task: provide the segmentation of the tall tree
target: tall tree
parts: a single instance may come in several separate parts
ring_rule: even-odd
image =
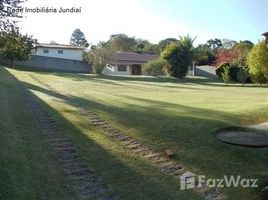
[[[17,60],[21,61],[26,60],[30,57],[32,48],[33,46],[33,42],[32,38],[27,35],[23,35],[17,30],[13,30],[9,32],[1,32],[0,37],[0,57],[10,60],[10,64],[12,68],[15,60]]]
[[[103,69],[108,62],[114,59],[115,55],[115,54],[114,50],[110,49],[111,48],[96,47],[95,48],[91,50],[88,54],[88,59],[91,64],[93,68],[93,73],[97,74],[101,74]]]
[[[86,39],[84,34],[80,29],[76,29],[72,34],[70,41],[70,44],[83,47],[88,47],[89,45]]]
[[[250,52],[254,45],[251,41],[246,40],[244,41],[240,41],[240,42],[235,44],[233,48],[233,51],[237,52],[237,56],[234,60],[233,62],[238,65],[241,66],[247,67],[248,63],[247,65],[247,56],[249,52]]]
[[[22,0],[0,0],[0,30],[4,31],[11,30],[17,28],[17,22],[18,18],[22,18],[22,12],[10,12],[8,11],[8,7],[16,9],[17,8],[21,8],[20,4],[26,1]]]
[[[166,46],[178,41],[176,38],[167,38],[163,40],[162,40],[158,43],[160,51],[163,51],[164,50]]]
[[[220,39],[214,38],[216,39],[211,39],[207,41],[207,45],[212,49],[219,49],[222,45],[222,43]]]
[[[248,60],[249,68],[249,72],[251,76],[255,82],[262,83],[267,81],[267,77],[266,79],[265,76],[268,77],[268,44],[265,43],[265,41],[261,41],[254,46],[248,55],[247,60]]]
[[[143,49],[143,53],[151,54],[160,55],[161,51],[160,52],[159,45],[157,44],[147,44]]]
[[[111,35],[110,38],[107,43],[110,48],[116,51],[134,51],[136,50],[137,42],[135,38],[136,37],[130,37],[124,34],[114,34],[116,35]]]
[[[167,70],[168,74],[174,77],[181,78],[186,76],[193,59],[194,54],[194,50],[193,43],[195,39],[196,38],[192,39],[189,35],[181,37],[179,41],[175,43],[172,43],[165,48],[161,55],[162,58],[166,60],[169,64],[167,68]]]
[[[208,44],[200,44],[200,46],[199,44],[195,50],[195,62],[196,60],[198,64],[203,65],[209,65],[213,64],[213,63],[215,60],[215,54],[216,56],[215,50],[210,48]]]
[[[234,47],[237,43],[236,41],[228,39],[222,39],[222,48],[226,49],[230,49]]]

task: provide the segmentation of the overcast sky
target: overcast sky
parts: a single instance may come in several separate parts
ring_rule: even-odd
[[[193,37],[197,36],[196,44],[204,43],[209,39],[214,38],[240,40],[250,40],[256,43],[261,37],[262,33],[268,31],[268,0],[166,0],[67,0],[29,0],[24,6],[29,8],[44,7],[60,9],[60,7],[67,8],[82,8],[82,13],[71,13],[63,14],[47,13],[41,14],[27,13],[21,24],[22,32],[30,34],[41,42],[49,42],[52,40],[59,43],[68,44],[72,33],[76,28],[80,28],[84,33],[89,43],[96,44],[99,40],[104,41],[108,40],[111,34],[124,33],[130,36],[146,39],[153,43],[156,43],[163,39],[170,37],[178,38],[181,35],[189,34]]]

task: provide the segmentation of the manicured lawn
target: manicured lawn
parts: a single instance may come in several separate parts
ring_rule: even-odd
[[[175,178],[164,175],[149,161],[137,156],[126,149],[118,142],[104,134],[90,123],[87,118],[80,113],[74,103],[88,107],[110,122],[124,133],[137,139],[159,152],[169,148],[176,152],[176,160],[195,173],[221,179],[225,175],[240,175],[246,178],[259,178],[259,188],[232,188],[224,190],[230,199],[260,199],[260,191],[262,187],[268,185],[268,148],[256,149],[234,146],[222,143],[216,139],[213,134],[216,129],[227,126],[251,124],[268,121],[268,88],[251,86],[243,87],[236,85],[225,87],[223,83],[203,78],[187,79],[179,80],[168,78],[112,77],[41,72],[26,72],[10,69],[0,68],[0,90],[1,114],[0,123],[1,173],[0,195],[11,195],[11,199],[15,199],[26,193],[45,199],[44,195],[51,194],[50,199],[70,199],[73,195],[65,188],[54,189],[67,183],[59,168],[54,168],[53,158],[50,151],[45,142],[32,124],[32,118],[22,105],[14,77],[18,79],[39,98],[44,107],[58,120],[60,126],[76,146],[83,159],[108,181],[120,195],[120,199],[159,199],[163,200],[178,199],[203,199],[190,190],[180,191],[178,182]],[[58,180],[51,180],[57,173]],[[13,198],[10,193],[19,195]]]

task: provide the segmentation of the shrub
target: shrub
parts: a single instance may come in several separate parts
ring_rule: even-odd
[[[261,42],[260,42],[254,46],[248,55],[247,59],[249,67],[249,72],[252,79],[255,83],[263,83],[267,81],[268,80],[264,77],[267,76],[268,76],[268,44],[264,44],[266,43],[263,41]]]
[[[193,58],[194,54],[194,50],[193,45],[194,39],[192,39],[188,34],[187,36],[181,37],[180,36],[180,40],[176,43],[173,43],[169,45],[167,45],[161,55],[161,57],[167,61],[168,63],[166,70],[169,75],[174,77],[181,78],[186,76],[189,69],[189,67],[192,63]]]
[[[230,71],[230,77],[232,81],[234,81],[238,82],[237,75],[238,77],[238,74],[242,67],[236,66],[238,65],[231,64],[229,69]]]
[[[164,70],[167,66],[168,64],[165,60],[161,59],[157,59],[159,60],[153,60],[148,62],[144,64],[142,68],[144,72],[144,74],[151,75],[153,76],[164,75]]]
[[[223,80],[226,85],[230,82],[230,70],[228,66],[225,66],[223,69],[223,71],[221,75]]]
[[[241,67],[237,74],[237,78],[238,82],[242,83],[243,86],[249,77],[249,74],[247,69],[243,67]]]
[[[267,83],[267,78],[263,75],[265,74],[259,73],[261,74],[250,74],[250,77],[253,83],[257,83],[262,84]]]
[[[217,67],[216,70],[216,75],[220,78],[222,78],[222,73],[224,72],[224,68],[227,67],[229,70],[229,75],[231,80],[234,81],[238,81],[237,76],[238,72],[239,72],[241,67],[239,67],[233,64],[230,65],[229,63],[223,63]]]
[[[224,67],[228,67],[229,69],[230,65],[229,63],[223,63],[219,65],[216,69],[216,75],[220,78],[222,78],[222,74],[224,71]]]

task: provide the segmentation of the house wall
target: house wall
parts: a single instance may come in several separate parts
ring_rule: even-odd
[[[132,73],[131,68],[132,67],[128,65],[127,68],[127,70],[125,71],[118,71],[118,66],[116,65],[107,64],[104,69],[103,68],[102,74],[107,75],[131,75]]]
[[[48,48],[38,47],[36,53],[36,55],[40,56],[56,58],[60,58],[74,60],[82,61],[82,50],[76,49],[68,49],[52,48]],[[63,54],[59,54],[58,51],[59,50],[63,51]],[[44,50],[48,50],[49,51],[48,53],[44,53]]]
[[[39,56],[33,55],[29,60],[25,61],[15,61],[15,66],[17,66],[23,69],[28,70],[34,69],[38,70],[53,71],[71,72],[82,73],[89,73],[93,72],[91,66],[85,63],[80,61],[64,59],[47,57],[43,56]],[[6,60],[0,59],[0,63],[8,65],[10,64],[10,60]]]

